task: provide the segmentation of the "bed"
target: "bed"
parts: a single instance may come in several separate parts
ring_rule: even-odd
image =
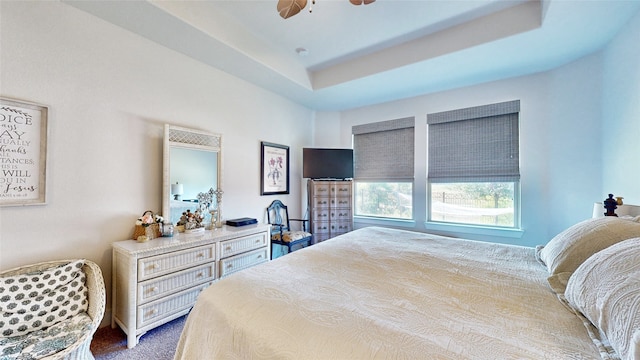
[[[621,322],[614,335],[592,325],[602,320],[589,312],[594,297],[589,292],[598,292],[601,281],[615,281],[600,273],[618,265],[588,263],[595,256],[624,244],[631,249],[640,249],[640,217],[624,219],[608,217],[587,220],[564,231],[543,247],[533,248],[443,237],[429,234],[375,227],[356,230],[222,279],[202,292],[188,317],[174,359],[532,359],[639,359],[640,315],[640,309],[625,309],[622,316],[609,315],[607,319]],[[636,276],[630,307],[640,307],[640,271],[639,266],[621,266],[632,275],[616,273],[617,279]],[[625,259],[615,261],[633,264],[634,260]],[[637,256],[635,264],[640,264],[640,251]]]

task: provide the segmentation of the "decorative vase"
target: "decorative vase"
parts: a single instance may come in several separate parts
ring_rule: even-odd
[[[623,205],[623,197],[616,197],[617,206],[618,205]]]
[[[221,217],[221,213],[219,209],[218,211],[216,211],[215,223],[215,227],[217,228],[221,228],[223,224],[222,225]]]
[[[163,232],[162,230],[163,237],[173,237],[174,229],[174,228],[173,224],[164,224],[163,227]]]

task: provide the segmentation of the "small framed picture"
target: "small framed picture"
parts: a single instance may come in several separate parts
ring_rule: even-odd
[[[40,205],[46,203],[46,180],[48,107],[41,105],[0,97],[0,206]]]
[[[284,145],[275,144],[266,142],[261,142],[261,195],[289,194],[289,147]]]

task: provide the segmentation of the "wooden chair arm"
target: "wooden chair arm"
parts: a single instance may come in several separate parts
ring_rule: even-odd
[[[307,232],[306,231],[306,225],[309,220],[307,219],[291,219],[290,217],[289,221],[297,221],[302,222],[302,225],[303,231]]]

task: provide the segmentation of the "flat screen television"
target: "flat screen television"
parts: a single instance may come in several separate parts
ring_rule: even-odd
[[[314,179],[348,179],[353,178],[353,149],[319,148],[303,148],[303,177]]]

